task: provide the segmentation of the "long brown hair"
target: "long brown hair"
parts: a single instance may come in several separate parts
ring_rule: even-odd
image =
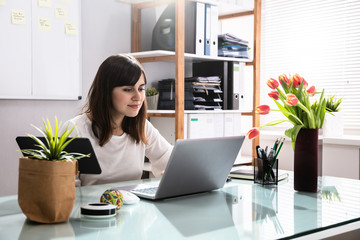
[[[100,66],[93,82],[89,90],[85,113],[91,118],[92,124],[92,130],[94,134],[99,140],[99,145],[102,146],[110,140],[112,134],[111,115],[111,110],[113,109],[112,96],[112,92],[115,87],[124,86],[133,86],[137,83],[142,73],[146,82],[147,82],[144,70],[140,63],[133,56],[123,54],[109,56]],[[145,134],[145,124],[147,108],[145,100],[136,117],[129,117],[125,116],[122,122],[122,128],[124,132],[128,134],[138,143],[141,141],[147,144],[147,140]]]

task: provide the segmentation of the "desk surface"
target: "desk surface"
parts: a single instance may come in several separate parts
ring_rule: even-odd
[[[326,177],[318,178],[323,189],[317,193],[305,193],[293,191],[292,174],[288,179],[283,181],[276,187],[263,187],[250,181],[240,180],[233,180],[220,190],[183,197],[153,202],[148,200],[141,200],[137,205],[125,205],[115,217],[97,220],[81,217],[79,207],[83,204],[98,202],[103,191],[110,187],[116,187],[135,184],[141,181],[126,182],[77,188],[76,201],[71,218],[68,222],[59,224],[37,224],[29,221],[22,213],[17,203],[17,196],[0,197],[0,239],[126,239],[268,239],[277,239],[302,236],[326,231],[330,229],[360,222],[360,181],[342,178]]]

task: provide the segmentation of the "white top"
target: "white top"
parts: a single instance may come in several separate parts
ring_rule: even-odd
[[[141,142],[137,144],[133,138],[126,133],[120,136],[112,136],[110,140],[104,145],[101,147],[91,128],[91,121],[84,113],[70,120],[69,119],[70,125],[76,125],[76,130],[79,137],[89,138],[94,150],[102,170],[102,174],[80,174],[81,185],[105,184],[106,183],[123,181],[140,179],[143,171],[145,155],[150,160],[152,168],[152,173],[157,177],[161,177],[161,172],[165,169],[173,147],[165,140],[154,126],[150,122],[146,120],[145,127],[145,134],[148,140],[148,146]]]

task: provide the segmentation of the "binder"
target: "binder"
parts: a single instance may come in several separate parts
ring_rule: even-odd
[[[205,4],[205,34],[204,51],[204,55],[210,55],[211,30],[211,5],[209,4]]]
[[[251,105],[247,108],[247,103],[251,97],[252,96],[251,91],[246,85],[245,82],[245,63],[239,63],[239,109],[243,110],[241,111],[246,111],[246,109],[249,109],[251,110]]]
[[[232,109],[235,110],[239,110],[240,100],[240,83],[241,77],[240,68],[240,64],[237,62],[233,62],[232,71],[232,81],[229,91],[229,98],[231,102]]]
[[[204,3],[196,2],[196,30],[195,49],[195,54],[198,55],[204,55],[204,47],[205,27],[205,5]]]
[[[211,6],[211,18],[210,22],[211,28],[210,26],[211,31],[210,36],[210,56],[217,57],[218,55],[218,6],[212,5]]]

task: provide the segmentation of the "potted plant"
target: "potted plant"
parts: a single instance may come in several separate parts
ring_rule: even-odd
[[[147,106],[149,110],[156,110],[158,105],[159,94],[156,88],[153,87],[151,88],[146,89],[146,98]]]
[[[294,189],[300,191],[317,192],[318,162],[318,132],[323,126],[326,111],[326,103],[324,95],[324,89],[320,92],[316,91],[315,86],[308,87],[308,82],[298,74],[289,77],[283,74],[278,77],[278,80],[271,78],[267,81],[267,85],[272,89],[268,94],[274,101],[278,109],[272,109],[267,105],[261,105],[256,107],[256,112],[263,115],[268,114],[272,111],[279,111],[284,115],[285,119],[272,121],[262,126],[251,129],[246,135],[251,139],[257,137],[261,128],[267,126],[271,126],[286,122],[290,122],[293,126],[285,131],[285,135],[291,139],[294,152]],[[319,100],[315,100],[314,95],[321,93]]]
[[[343,113],[341,112],[339,107],[342,101],[342,98],[338,98],[334,95],[327,98],[326,99],[326,107],[328,114],[327,113],[324,120],[323,131],[323,136],[326,137],[338,137],[343,135],[344,128],[344,124]]]
[[[77,159],[90,156],[78,153],[67,153],[63,149],[77,137],[68,138],[76,126],[70,129],[68,124],[62,132],[61,125],[55,116],[54,130],[48,119],[43,120],[44,126],[44,130],[32,125],[36,129],[42,134],[45,140],[44,142],[37,137],[31,134],[26,134],[36,142],[33,149],[29,149],[21,150],[26,157],[20,157],[19,166],[18,203],[23,212],[30,220],[43,223],[52,223],[63,222],[68,220],[72,211],[75,200],[75,177],[78,172],[77,163]]]

